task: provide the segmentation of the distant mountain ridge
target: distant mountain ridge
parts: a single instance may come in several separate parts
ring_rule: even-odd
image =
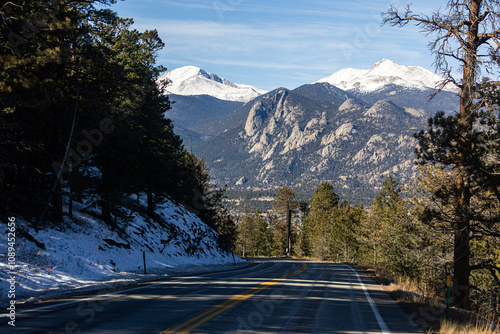
[[[438,93],[434,99],[428,100],[436,84],[443,78],[421,67],[400,65],[388,59],[382,59],[368,70],[362,69],[345,68],[312,84],[307,84],[293,90],[310,99],[330,101],[342,101],[346,98],[354,98],[369,107],[381,99],[385,99],[405,108],[420,109],[434,113],[438,111],[452,112],[456,110],[458,103],[456,93],[444,90]],[[267,92],[247,85],[236,84],[195,66],[185,66],[163,74],[160,78],[169,78],[172,82],[167,87],[167,92],[176,103],[166,116],[172,119],[183,139],[190,141],[206,140],[241,124],[246,116],[243,105]]]
[[[442,77],[420,66],[408,66],[400,65],[388,59],[384,59],[374,64],[371,69],[366,69],[344,68],[330,75],[315,82],[320,83],[325,82],[347,91],[356,90],[363,92],[374,92],[388,85],[395,85],[412,88],[423,89],[435,89],[439,83],[445,79]],[[454,92],[456,91],[456,86],[449,84],[443,90]]]
[[[221,100],[239,102],[247,102],[265,93],[266,91],[247,85],[237,84],[211,73],[209,73],[200,68],[193,66],[185,66],[165,73],[158,79],[168,79],[172,82],[166,88],[166,93],[186,96],[201,95],[208,95],[217,98]]]
[[[169,94],[170,101],[174,101],[172,108],[167,114],[167,117],[175,120],[175,125],[187,128],[192,128],[206,123],[218,118],[227,116],[243,105],[243,102],[222,100],[209,95],[196,95],[188,96],[172,94]]]

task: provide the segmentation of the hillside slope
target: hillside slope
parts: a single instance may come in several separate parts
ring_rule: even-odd
[[[130,284],[138,280],[150,280],[189,270],[193,268],[201,269],[208,266],[230,265],[245,262],[237,257],[221,250],[217,245],[217,233],[202,222],[198,217],[172,202],[167,202],[157,212],[157,217],[153,220],[142,214],[143,206],[139,205],[129,214],[130,220],[115,231],[110,230],[108,226],[95,217],[96,213],[80,204],[73,219],[65,218],[64,224],[36,231],[28,226],[27,222],[20,217],[16,218],[16,264],[14,270],[10,270],[7,259],[0,260],[0,277],[2,282],[0,286],[1,304],[6,304],[8,284],[7,280],[13,275],[16,279],[16,301],[30,298],[38,298],[112,285],[121,285]],[[0,238],[0,254],[7,254],[7,233],[1,233]],[[32,241],[19,237],[25,231],[38,242],[38,246]],[[144,275],[143,252],[145,252],[147,275]]]

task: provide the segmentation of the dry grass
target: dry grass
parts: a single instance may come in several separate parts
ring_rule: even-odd
[[[400,292],[396,294],[398,297],[396,301],[401,302],[411,302],[415,303],[428,304],[437,306],[440,305],[439,298],[425,288],[425,286],[418,281],[407,277],[395,277],[392,281],[385,289],[392,292]]]
[[[428,334],[467,334],[471,333],[486,334],[500,333],[500,328],[492,329],[495,327],[485,325],[486,323],[494,325],[494,322],[486,322],[485,318],[471,312],[454,308],[450,308],[451,321],[444,320],[446,313],[446,305],[443,296],[438,295],[427,285],[425,280],[419,280],[395,276],[389,274],[383,270],[376,270],[364,267],[365,272],[381,285],[402,308],[408,314],[409,314],[417,325]],[[495,322],[500,325],[500,320]]]
[[[462,324],[447,320],[442,320],[441,327],[439,333],[442,334],[490,334],[499,333],[487,326],[478,324],[475,325],[471,324]]]
[[[52,260],[41,251],[39,250],[34,251],[30,248],[26,246],[25,242],[20,242],[17,246],[16,253],[16,261],[20,264],[24,264],[29,266],[35,273],[39,273],[43,270],[53,271],[54,269],[58,267]]]

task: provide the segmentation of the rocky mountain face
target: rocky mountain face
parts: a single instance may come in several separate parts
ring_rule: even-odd
[[[401,107],[388,100],[381,100],[371,105],[337,89],[329,84],[315,84],[314,87],[305,87],[292,91],[281,88],[264,95],[245,107],[249,110],[245,121],[235,128],[196,146],[196,152],[204,156],[216,181],[233,189],[248,189],[253,190],[285,186],[290,186],[302,189],[315,187],[324,181],[332,182],[341,194],[364,194],[371,199],[373,191],[389,173],[396,174],[403,182],[415,176],[416,171],[413,154],[416,142],[411,135],[424,127],[430,113],[423,110]],[[309,97],[299,94],[304,91]]]
[[[456,111],[459,104],[459,100],[457,94],[452,92],[446,91],[435,92],[434,89],[428,88],[415,88],[400,86],[394,84],[390,84],[371,92],[365,92],[357,90],[350,90],[349,93],[359,99],[362,100],[371,105],[382,99],[388,100],[402,107],[418,109],[422,109],[434,113],[442,111],[449,113]],[[431,94],[436,94],[435,98],[430,99]]]

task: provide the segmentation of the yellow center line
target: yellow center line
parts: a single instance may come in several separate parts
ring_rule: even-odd
[[[170,334],[178,332],[183,334],[188,333],[210,320],[241,302],[251,297],[261,291],[271,286],[287,279],[304,271],[306,267],[306,265],[302,263],[301,268],[296,271],[282,277],[273,279],[267,282],[262,283],[259,285],[240,294],[236,295],[198,315],[177,326],[166,330],[159,333],[161,334]]]

